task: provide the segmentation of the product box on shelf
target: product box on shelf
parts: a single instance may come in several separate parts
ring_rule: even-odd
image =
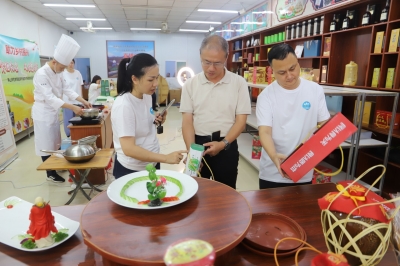
[[[301,58],[303,53],[304,47],[303,45],[297,45],[295,48],[295,53],[297,58]]]
[[[321,83],[326,83],[327,81],[327,65],[322,65],[321,78]]]
[[[388,68],[387,73],[386,81],[385,86],[385,88],[391,88],[389,89],[393,88],[394,77],[395,73],[395,68]]]
[[[374,50],[374,53],[382,53],[383,44],[384,36],[385,32],[383,31],[379,31],[381,32],[377,32],[376,35]]]
[[[304,57],[313,57],[320,56],[321,46],[321,41],[319,40],[312,40],[304,42]]]
[[[331,45],[331,37],[325,37],[324,42],[324,49],[323,56],[328,56],[330,55]]]
[[[400,28],[398,29],[393,29],[391,32],[390,40],[389,43],[389,47],[388,52],[396,52],[399,45],[399,38]]]
[[[365,101],[364,105],[364,109],[362,123],[365,124],[372,124],[373,122],[373,115],[375,112],[375,102],[369,101]],[[356,107],[354,107],[354,116],[356,116]],[[356,119],[357,124],[358,123],[358,119]],[[362,106],[358,107],[361,108],[361,107]],[[356,104],[356,101],[355,102]]]
[[[344,96],[332,96],[326,95],[325,98],[327,106],[329,112],[335,114],[342,111],[343,97]]]
[[[257,66],[255,67],[249,67],[248,82],[252,82],[255,84],[266,84],[268,83],[266,79],[266,67]]]
[[[380,128],[389,128],[392,116],[392,112],[378,110],[376,111],[375,120],[375,125]],[[393,129],[397,129],[399,128],[400,118],[400,113],[396,113]]]
[[[374,68],[373,73],[372,81],[371,83],[371,87],[373,87],[377,88],[378,86],[379,80],[380,68]]]
[[[311,68],[301,68],[300,71],[300,77],[302,77],[304,79],[311,81],[313,81],[313,69]]]
[[[338,113],[328,121],[311,136],[304,144],[300,144],[298,148],[287,157],[281,165],[282,170],[295,182],[299,180],[319,163],[343,142],[352,134],[357,131],[356,126],[349,121],[343,114]]]
[[[320,174],[322,173],[319,173],[314,169],[312,181],[312,184],[324,183],[328,183],[331,182],[331,176]],[[328,173],[332,173],[332,169],[329,168],[321,165],[317,165],[315,168],[319,170],[321,172],[328,174]]]

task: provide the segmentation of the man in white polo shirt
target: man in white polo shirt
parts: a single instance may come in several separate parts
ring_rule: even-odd
[[[251,108],[249,94],[247,84],[244,78],[229,71],[224,67],[228,54],[228,43],[222,37],[213,35],[205,38],[202,42],[200,49],[200,55],[203,71],[185,82],[182,91],[180,110],[183,114],[182,127],[184,140],[188,151],[192,143],[200,144],[204,145],[207,149],[204,153],[204,158],[212,170],[215,180],[225,184],[236,189],[237,171],[239,156],[238,148],[236,139],[244,129],[246,124],[247,115],[251,114]],[[210,178],[211,174],[207,166],[203,165],[200,173],[203,178]]]
[[[304,140],[316,125],[325,123],[330,116],[326,104],[323,88],[318,84],[299,77],[300,71],[300,66],[294,51],[288,44],[279,44],[272,47],[268,54],[268,60],[273,70],[276,80],[264,89],[262,93],[258,96],[256,113],[259,132],[261,143],[263,147],[260,162],[259,181],[260,189],[289,186],[304,184],[311,184],[312,176],[312,170],[303,177],[296,183],[285,176],[280,167],[281,162]]]

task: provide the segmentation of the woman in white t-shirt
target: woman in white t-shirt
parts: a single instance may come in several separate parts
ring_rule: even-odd
[[[63,75],[64,78],[68,87],[75,92],[82,98],[83,81],[81,73],[78,70],[74,69],[75,64],[75,60],[73,58],[72,60],[66,69],[64,70]],[[65,131],[66,136],[69,137],[70,135],[70,131],[68,127],[67,127],[69,124],[69,120],[75,116],[75,114],[71,109],[63,108],[64,131]],[[72,104],[80,104],[80,102],[76,100],[69,100],[69,99],[65,94],[63,97],[64,102]]]
[[[148,54],[142,53],[130,58],[125,58],[119,63],[117,89],[118,95],[113,105],[111,112],[111,117],[114,147],[116,152],[116,157],[113,175],[116,178],[138,171],[143,171],[148,163],[153,163],[157,169],[160,169],[160,163],[177,164],[182,160],[184,151],[177,151],[166,155],[158,153],[160,149],[156,133],[156,127],[153,123],[163,124],[166,118],[166,113],[162,116],[158,114],[155,115],[152,106],[152,95],[155,91],[158,84],[159,68],[156,59]]]
[[[100,87],[101,89],[101,77],[97,75],[95,75],[92,80],[91,84],[89,88],[88,95],[88,101],[93,104],[95,103],[99,95],[100,97],[101,92]]]

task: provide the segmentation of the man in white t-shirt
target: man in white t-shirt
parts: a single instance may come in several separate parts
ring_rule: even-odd
[[[281,169],[280,164],[308,135],[316,126],[325,123],[330,117],[326,104],[323,88],[318,84],[299,77],[300,71],[300,66],[294,51],[288,44],[279,44],[272,47],[268,54],[268,60],[273,70],[276,80],[262,91],[263,92],[258,96],[256,112],[260,139],[263,147],[260,162],[259,181],[260,189],[305,184],[311,184],[312,176],[312,170],[295,183],[284,174]]]
[[[66,69],[64,70],[63,75],[65,81],[69,89],[73,90],[75,92],[82,98],[83,81],[81,73],[78,70],[74,69],[75,64],[75,60],[73,58],[72,60]],[[64,108],[63,110],[64,130],[67,137],[71,136],[70,135],[70,131],[68,127],[67,127],[69,124],[69,120],[75,116],[74,112],[72,110]],[[69,100],[67,96],[65,94],[63,97],[64,102],[72,104],[79,104],[81,103],[76,100]]]

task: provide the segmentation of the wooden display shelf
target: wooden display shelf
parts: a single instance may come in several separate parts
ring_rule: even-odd
[[[400,92],[400,88],[395,89],[387,88],[379,88],[379,90],[385,91],[396,92]]]
[[[367,151],[363,151],[363,154],[370,157],[375,159],[378,160],[383,161],[384,159],[372,154]],[[400,165],[397,164],[393,162],[389,161],[388,160],[388,165],[391,165],[392,166],[400,169]]]
[[[370,125],[363,124],[363,128],[371,131],[387,135],[389,131],[389,129],[386,129],[378,127],[375,125],[368,124]],[[400,138],[400,129],[393,129],[392,136],[396,138]]]
[[[261,47],[272,46],[278,44],[284,43],[286,41],[279,41],[281,42],[277,42],[268,44],[264,44],[260,45]]]
[[[312,40],[316,38],[317,38],[317,39],[322,37],[324,35],[319,34],[317,35],[310,36],[298,38],[287,40],[283,41],[286,43],[295,42],[305,40]]]

